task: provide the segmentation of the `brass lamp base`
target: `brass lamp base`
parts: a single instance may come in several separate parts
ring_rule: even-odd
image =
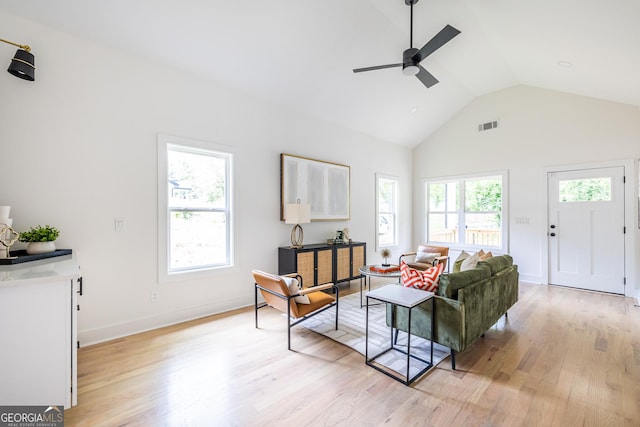
[[[298,249],[304,247],[302,246],[303,238],[303,231],[302,227],[298,224],[296,224],[293,228],[291,232],[291,248]]]

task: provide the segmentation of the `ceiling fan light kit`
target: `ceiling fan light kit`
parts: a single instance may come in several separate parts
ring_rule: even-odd
[[[413,76],[417,75],[420,70],[419,67],[419,63],[412,59],[414,55],[419,51],[415,48],[410,48],[405,50],[403,54],[403,62],[402,66],[403,68],[402,73],[407,76]]]
[[[413,48],[413,7],[419,0],[405,0],[405,4],[411,7],[410,20],[410,47],[403,52],[403,62],[362,68],[353,69],[354,73],[383,69],[388,68],[402,67],[402,73],[407,76],[415,76],[428,88],[438,83],[438,80],[430,73],[420,65],[420,62],[433,53],[460,33],[460,31],[449,25],[446,26],[420,49]]]

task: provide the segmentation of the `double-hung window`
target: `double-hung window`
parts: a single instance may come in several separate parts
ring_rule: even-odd
[[[376,246],[379,248],[398,245],[397,205],[398,207],[398,178],[376,174],[376,195],[377,221]]]
[[[178,274],[233,266],[232,201],[231,181],[232,177],[232,154],[212,148],[204,143],[167,136],[159,135],[159,206],[160,212],[159,231],[161,276],[166,278]]]
[[[505,216],[507,176],[506,171],[494,174],[479,176],[469,176],[429,180],[425,182],[426,218],[425,217],[426,241],[433,243],[447,243],[453,246],[473,248],[493,248],[507,251],[506,226]]]

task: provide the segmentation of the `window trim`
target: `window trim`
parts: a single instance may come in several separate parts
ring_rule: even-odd
[[[398,209],[399,188],[400,182],[398,177],[379,173],[375,173],[375,231],[375,242],[376,252],[383,248],[391,248],[399,246],[399,227],[398,220],[399,216]],[[394,181],[395,185],[394,198],[393,205],[394,203],[394,211],[391,213],[395,216],[394,240],[392,244],[381,245],[379,239],[379,225],[378,223],[380,215],[379,202],[379,185],[381,179]]]
[[[509,253],[509,225],[510,219],[508,207],[509,207],[508,197],[509,193],[509,177],[508,170],[500,170],[478,173],[442,177],[426,178],[422,180],[422,196],[423,200],[422,207],[422,231],[423,241],[433,245],[447,243],[453,250],[470,250],[489,249],[495,252],[502,253]],[[464,199],[464,182],[470,180],[475,180],[485,178],[494,177],[498,176],[502,178],[502,187],[501,234],[501,243],[500,247],[491,246],[487,247],[480,245],[471,245],[461,242],[438,242],[429,240],[429,227],[428,220],[430,211],[429,206],[428,185],[434,183],[442,183],[459,182],[460,200],[461,204],[457,213],[462,216],[458,224],[464,224],[464,216],[469,212],[465,212]]]
[[[235,198],[234,152],[230,147],[187,138],[158,134],[157,138],[158,172],[158,204],[157,208],[158,220],[158,283],[164,283],[208,277],[219,272],[227,272],[237,269],[236,262],[237,257],[235,241],[236,229],[234,202]],[[228,161],[227,180],[228,215],[229,225],[227,229],[228,244],[227,248],[229,264],[202,267],[191,269],[169,271],[169,260],[170,210],[168,196],[168,150],[171,146],[184,147],[185,151],[195,153],[202,152],[203,154],[210,153],[220,154],[227,157]]]

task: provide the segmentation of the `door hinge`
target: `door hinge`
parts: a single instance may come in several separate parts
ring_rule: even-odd
[[[627,183],[626,182],[626,176],[623,176],[623,184]]]
[[[623,234],[626,234],[626,226],[623,226]]]
[[[77,344],[77,349],[80,349],[80,343],[78,339]]]

